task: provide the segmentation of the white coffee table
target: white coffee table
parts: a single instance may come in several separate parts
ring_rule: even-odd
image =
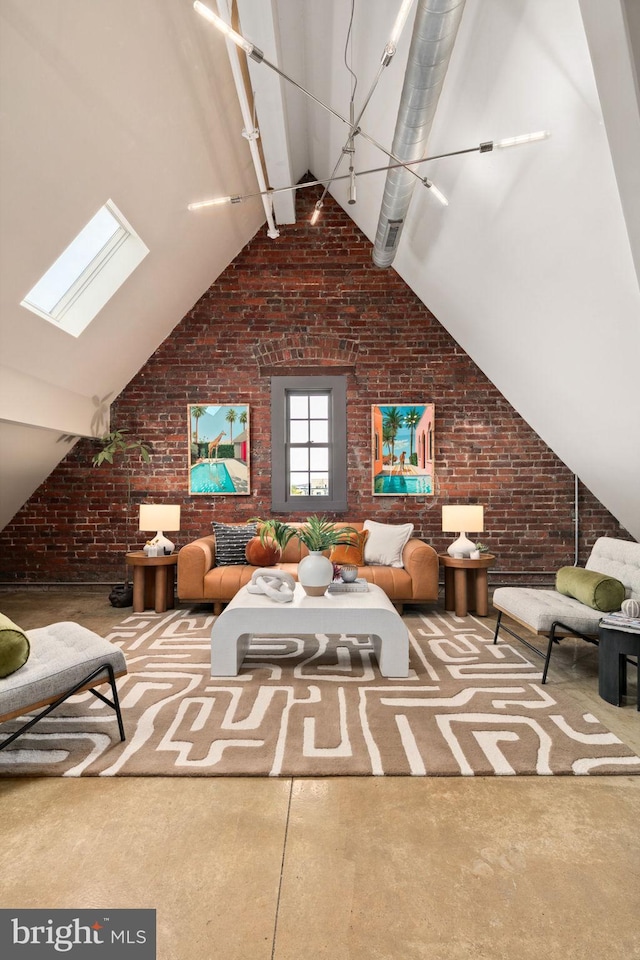
[[[381,674],[386,677],[407,677],[409,668],[409,652],[408,631],[402,619],[382,589],[370,583],[366,592],[327,594],[320,597],[308,596],[300,584],[296,584],[293,602],[283,603],[271,600],[266,595],[249,593],[246,587],[241,588],[214,622],[211,635],[211,677],[237,676],[253,636],[299,636],[321,633],[367,636],[371,638]]]

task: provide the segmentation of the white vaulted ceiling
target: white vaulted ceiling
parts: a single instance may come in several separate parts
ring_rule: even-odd
[[[189,213],[187,203],[205,197],[256,192],[256,179],[224,39],[183,0],[2,0],[0,7],[0,526],[5,525],[69,449],[63,435],[91,435],[104,429],[109,404],[266,219],[260,200]],[[427,148],[430,155],[459,150],[487,141],[547,128],[552,137],[530,146],[433,161],[422,169],[450,199],[445,209],[421,186],[415,193],[394,266],[401,276],[539,435],[636,538],[640,538],[640,287],[640,95],[638,87],[640,16],[633,0],[467,0]],[[19,306],[25,293],[102,204],[111,198],[151,251],[80,338],[73,338]],[[342,115],[348,115],[351,81],[343,60],[352,0],[237,0],[241,29],[274,62]],[[271,187],[295,183],[307,170],[328,177],[344,143],[347,127],[268,69],[250,63],[260,135]],[[363,97],[371,82],[400,2],[355,0],[351,62]],[[379,142],[391,146],[411,32],[411,17],[392,63],[385,71],[360,125]],[[373,242],[384,184],[384,173],[357,179],[357,204],[347,205],[345,184],[336,182],[330,192]],[[359,136],[356,140],[356,171],[386,164],[385,156]],[[286,194],[275,203],[278,226],[285,233],[294,207]]]

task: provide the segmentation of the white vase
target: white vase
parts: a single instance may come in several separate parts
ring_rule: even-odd
[[[323,553],[316,551],[310,551],[308,555],[302,558],[298,565],[298,579],[308,596],[323,596],[333,579],[333,564]]]

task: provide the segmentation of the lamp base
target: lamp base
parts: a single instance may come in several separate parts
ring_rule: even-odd
[[[468,538],[464,532],[461,532],[457,540],[450,544],[447,550],[448,554],[452,557],[469,557],[472,550],[475,550],[475,543]]]
[[[153,539],[147,543],[143,549],[146,554],[155,556],[162,555],[169,555],[174,552],[175,546],[161,531],[157,531],[157,532]]]

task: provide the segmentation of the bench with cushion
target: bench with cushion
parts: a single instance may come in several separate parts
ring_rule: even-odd
[[[549,638],[542,681],[545,683],[553,645],[566,636],[576,636],[597,644],[599,623],[604,614],[618,609],[626,597],[640,600],[640,543],[601,536],[595,543],[584,568],[564,568],[558,572],[555,591],[536,588],[502,587],[495,590],[492,605],[499,611],[494,639],[496,644],[500,628],[518,639],[535,652],[541,652],[503,622],[503,614],[535,634]]]
[[[124,730],[115,679],[127,673],[125,658],[120,649],[92,631],[74,622],[62,622],[25,632],[0,613],[0,723],[42,710],[0,743],[0,751],[75,693],[89,690],[115,711],[121,740],[125,739]],[[110,684],[113,701],[94,688],[106,682]]]

